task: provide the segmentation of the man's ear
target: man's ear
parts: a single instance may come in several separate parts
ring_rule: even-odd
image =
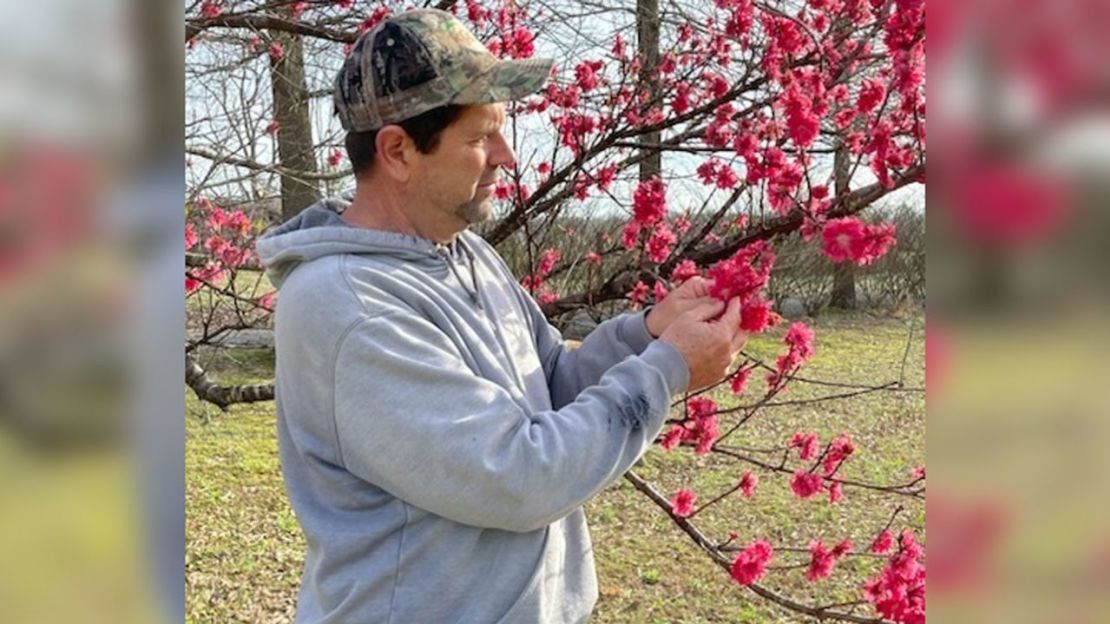
[[[399,125],[387,125],[379,130],[375,142],[379,168],[387,175],[399,182],[407,182],[411,175],[416,147],[410,136]]]

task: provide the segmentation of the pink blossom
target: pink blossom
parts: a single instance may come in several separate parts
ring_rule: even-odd
[[[599,72],[602,68],[604,64],[601,60],[596,61],[585,61],[578,64],[575,68],[576,83],[582,91],[584,93],[590,92],[598,86],[599,82]]]
[[[638,246],[639,241],[639,237],[642,230],[641,225],[638,221],[633,220],[626,224],[626,225],[622,231],[622,246],[626,249],[632,249]]]
[[[602,262],[602,255],[594,251],[589,251],[585,256],[586,262],[595,266],[600,266]]]
[[[282,59],[284,55],[284,48],[282,44],[278,41],[274,41],[270,44],[269,51],[269,55],[274,61],[278,61]]]
[[[853,261],[861,265],[867,265],[884,255],[895,242],[894,225],[866,225],[854,216],[828,220],[822,230],[823,252],[833,262]]]
[[[291,15],[293,20],[299,20],[308,6],[308,2],[304,1],[300,1],[294,3],[291,9]]]
[[[755,489],[758,484],[758,476],[750,472],[745,472],[738,484],[740,490],[744,496],[750,498],[754,493]]]
[[[730,569],[730,575],[737,583],[743,586],[752,585],[765,575],[767,565],[773,557],[774,553],[772,546],[766,540],[758,540],[739,552]]]
[[[693,491],[686,489],[680,489],[674,496],[671,501],[672,514],[682,518],[689,517],[693,512],[697,496]]]
[[[847,434],[841,434],[830,444],[829,449],[825,456],[823,463],[824,472],[826,476],[832,475],[843,461],[854,453],[855,448],[850,438]]]
[[[654,285],[654,299],[656,303],[663,301],[669,293],[668,289],[665,286],[662,281],[656,281]]]
[[[611,51],[612,55],[619,58],[624,56],[625,48],[625,43],[623,38],[620,33],[617,33],[614,39],[614,42]]]
[[[210,19],[217,17],[222,13],[222,0],[206,0],[201,3],[200,12],[202,17]]]
[[[265,133],[271,135],[275,135],[280,128],[280,122],[275,119],[270,121],[264,130]]]
[[[835,504],[843,498],[842,486],[840,482],[833,482],[829,489],[829,500],[830,504]]]
[[[547,290],[545,286],[537,295],[536,298],[537,303],[541,306],[559,300],[559,295],[556,291]]]
[[[634,220],[641,224],[650,225],[662,219],[666,209],[665,186],[661,178],[655,177],[649,180],[640,183],[634,192],[633,203]]]
[[[925,598],[926,589],[925,580],[926,575],[925,567],[920,560],[924,555],[924,551],[916,543],[911,532],[907,531],[902,534],[900,551],[890,557],[887,564],[879,574],[864,585],[864,597],[873,604],[876,610],[881,616],[896,622],[908,624],[924,624],[926,611]]]
[[[537,172],[541,175],[547,175],[551,172],[552,168],[550,163],[545,161],[539,164],[536,168]]]
[[[262,308],[272,312],[275,308],[275,300],[277,295],[277,291],[272,291],[258,298],[256,303]]]
[[[673,425],[662,438],[660,445],[663,449],[668,451],[673,449],[678,446],[683,439],[687,436],[688,430],[681,425]]]
[[[758,241],[740,249],[730,258],[713,265],[708,272],[708,277],[711,281],[710,295],[725,303],[736,296],[746,302],[767,285],[774,262],[774,255],[769,246],[763,241]]]
[[[688,399],[686,406],[686,412],[687,418],[694,419],[702,418],[715,415],[718,410],[718,406],[716,402],[709,398],[704,396],[698,396]]]
[[[705,455],[711,450],[712,446],[719,437],[719,430],[717,418],[712,415],[695,420],[693,427],[690,430],[693,438],[696,442],[695,453],[698,455]]]
[[[342,154],[339,149],[334,149],[329,152],[327,159],[327,165],[333,168],[339,166],[342,160]]]
[[[593,176],[596,181],[598,188],[602,190],[608,190],[615,179],[618,167],[615,163],[598,168]]]
[[[741,369],[730,378],[730,388],[733,394],[738,395],[742,394],[744,390],[753,368],[750,367]]]
[[[793,436],[790,443],[790,448],[800,448],[799,454],[801,461],[808,461],[816,456],[820,445],[818,435],[813,432],[796,432]]]
[[[556,263],[561,259],[561,255],[559,251],[553,248],[549,248],[542,253],[537,269],[537,273],[541,276],[546,277],[553,269]]]
[[[650,261],[656,263],[662,263],[668,258],[678,238],[673,234],[664,221],[658,221],[652,235],[648,242],[646,249]]]
[[[627,294],[632,306],[632,309],[638,309],[645,301],[650,288],[641,280],[637,282],[632,291]]]
[[[678,83],[675,88],[675,94],[671,103],[672,111],[677,115],[681,115],[687,112],[691,106],[690,95],[691,97],[691,85],[684,81]]]
[[[784,342],[792,348],[790,349],[796,351],[803,360],[810,358],[814,352],[813,344],[814,336],[814,332],[804,323],[799,321],[792,324],[789,328],[784,338]]]
[[[684,216],[677,216],[673,222],[673,228],[676,233],[680,235],[688,231],[691,226],[691,224],[688,218]]]
[[[195,229],[192,223],[186,223],[184,235],[185,239],[185,249],[188,250],[194,247],[198,241],[198,237],[195,231]]]
[[[743,331],[751,333],[760,333],[774,324],[774,319],[771,307],[770,302],[762,299],[753,299],[748,303],[744,304],[741,309],[741,320],[740,327]]]
[[[466,0],[467,14],[467,18],[478,27],[483,26],[489,18],[490,11],[482,6],[477,0]]]
[[[822,480],[820,476],[816,474],[801,470],[797,470],[791,482],[791,487],[796,496],[803,499],[809,499],[822,490]]]
[[[818,540],[811,543],[809,548],[811,555],[811,560],[806,575],[807,580],[814,582],[818,580],[829,576],[837,560],[837,556],[831,551],[826,549],[822,542]]]
[[[864,81],[860,88],[859,96],[857,101],[856,110],[865,114],[871,111],[882,102],[886,95],[886,88],[880,80],[876,79],[869,79]]]
[[[678,264],[671,272],[670,279],[675,285],[680,284],[696,276],[700,276],[701,272],[693,261],[689,259],[685,259]]]
[[[872,543],[869,549],[870,552],[876,554],[884,554],[890,551],[894,544],[894,539],[892,533],[884,528]]]
[[[911,471],[911,475],[916,479],[926,479],[926,466],[920,466],[915,468]]]

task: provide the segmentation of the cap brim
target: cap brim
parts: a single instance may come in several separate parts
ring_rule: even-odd
[[[523,60],[503,60],[475,79],[450,101],[455,104],[483,104],[517,100],[537,92],[543,87],[550,75],[555,60],[549,59],[527,59]]]

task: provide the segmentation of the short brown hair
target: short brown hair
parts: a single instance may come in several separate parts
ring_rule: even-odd
[[[397,123],[412,139],[416,147],[421,153],[428,154],[435,150],[442,132],[461,115],[466,106],[452,104],[429,110],[421,114]],[[376,140],[379,129],[365,132],[349,132],[345,139],[346,150],[356,176],[372,173],[376,149]]]

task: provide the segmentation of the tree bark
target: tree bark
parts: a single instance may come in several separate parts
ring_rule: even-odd
[[[656,69],[659,64],[659,55],[660,21],[658,0],[637,0],[637,15],[638,54],[641,62],[640,81],[649,103],[654,102],[660,93],[660,86],[656,77]],[[653,148],[641,148],[650,152],[639,165],[639,180],[644,181],[661,174],[661,160],[662,152]],[[656,131],[642,135],[638,142],[646,145],[659,145],[662,133]]]
[[[857,305],[856,284],[855,280],[856,266],[851,262],[841,262],[834,265],[833,272],[833,284],[830,301],[830,307],[844,309],[854,309]],[[835,191],[837,197],[847,194],[849,190],[850,154],[846,145],[841,142],[837,149],[834,159]]]
[[[309,99],[305,79],[302,35],[285,32],[276,32],[273,39],[283,45],[284,53],[280,59],[271,61],[271,79],[274,109],[274,118],[279,124],[277,135],[279,162],[283,168],[315,174],[317,169],[309,110]],[[297,176],[284,170],[281,175],[282,216],[286,221],[320,198],[316,178]]]

